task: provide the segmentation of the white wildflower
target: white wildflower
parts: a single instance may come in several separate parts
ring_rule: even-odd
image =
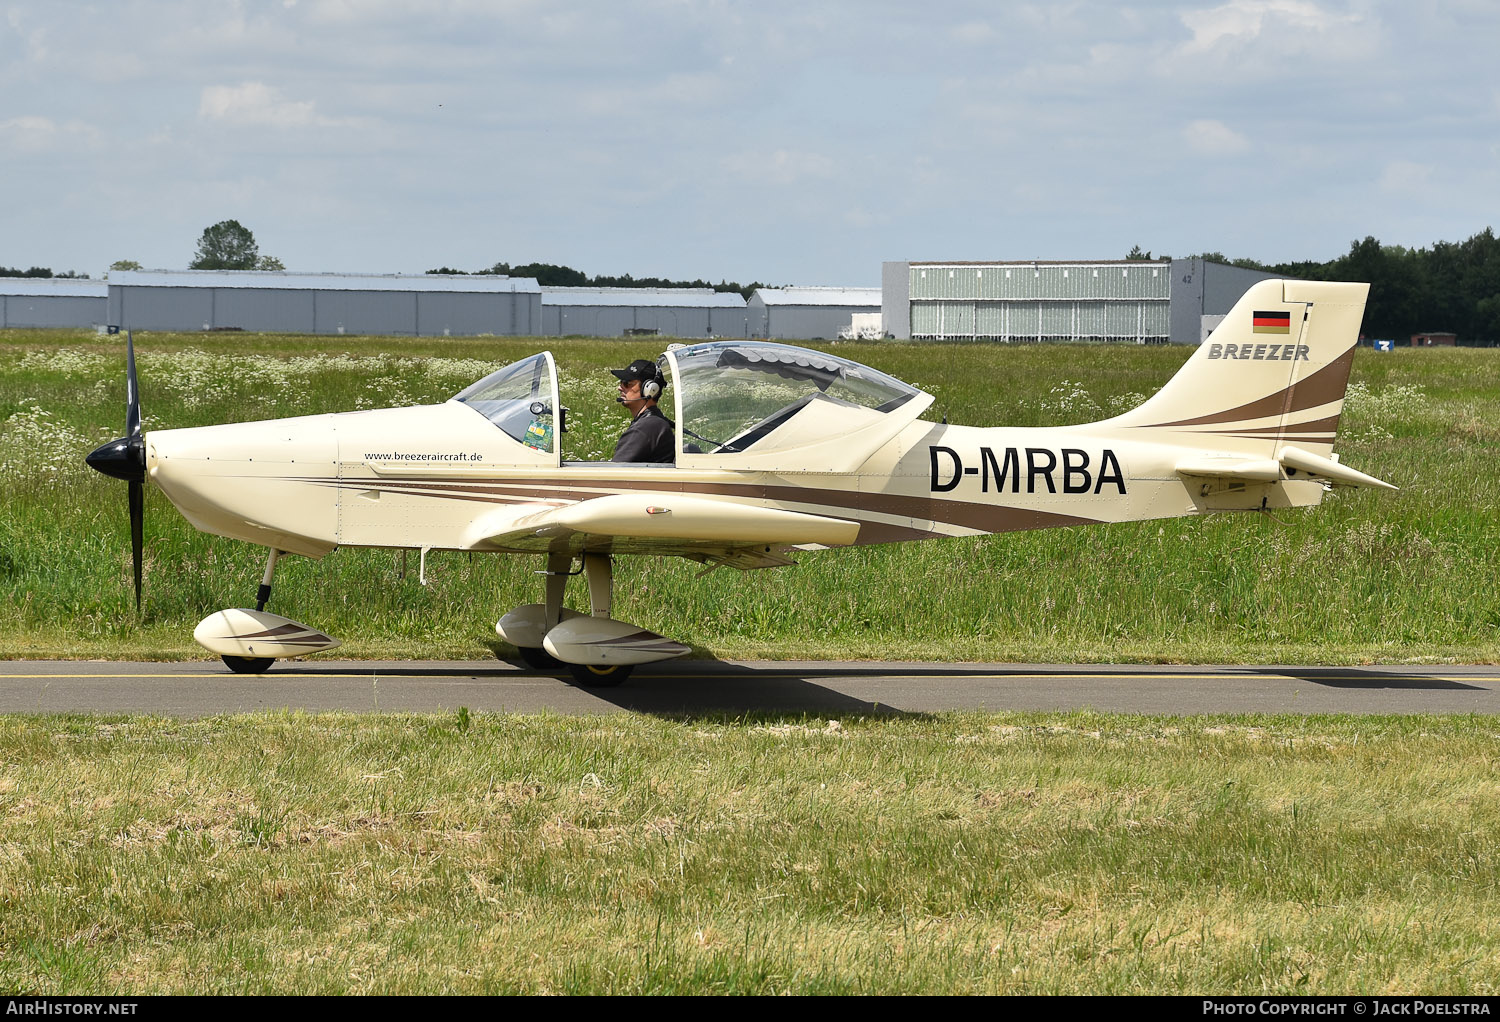
[[[1072,417],[1087,417],[1097,415],[1101,408],[1088,392],[1082,383],[1065,379],[1051,389],[1046,397],[1041,400],[1040,407],[1043,412],[1054,415]]]

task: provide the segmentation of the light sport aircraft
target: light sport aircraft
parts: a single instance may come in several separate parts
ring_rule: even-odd
[[[977,428],[922,420],[934,398],[883,373],[832,354],[761,341],[715,341],[668,348],[662,357],[678,424],[676,464],[563,462],[558,441],[564,420],[552,354],[543,352],[492,373],[441,405],[350,412],[142,433],[132,344],[127,353],[127,435],[91,453],[90,466],[129,482],[136,594],[139,605],[142,486],[148,476],[197,529],[262,545],[270,550],[255,607],[211,613],[195,630],[195,639],[236,671],[263,672],[274,660],[331,649],[339,640],[265,609],[277,560],[287,552],[318,558],[342,546],[537,554],[546,561],[543,602],[520,606],[500,618],[495,631],[537,669],[564,669],[585,686],[617,685],[636,665],[682,655],[689,647],[611,616],[612,558],[621,555],[673,556],[746,570],[787,565],[796,551],[1040,528],[1315,505],[1331,485],[1395,487],[1340,464],[1332,450],[1368,288],[1365,284],[1269,280],[1254,285],[1165,387],[1134,410],[1102,422],[1051,428]],[[582,615],[562,606],[566,583],[581,560],[591,613]]]

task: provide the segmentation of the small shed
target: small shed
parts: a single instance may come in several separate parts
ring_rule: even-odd
[[[1416,347],[1447,346],[1456,346],[1456,334],[1451,332],[1437,331],[1429,331],[1411,335],[1411,346]]]

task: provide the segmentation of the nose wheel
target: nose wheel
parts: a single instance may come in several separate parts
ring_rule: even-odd
[[[272,548],[269,552],[266,568],[257,596],[256,609],[230,608],[216,612],[203,619],[194,630],[194,639],[208,651],[219,656],[229,670],[238,674],[263,674],[277,659],[299,657],[328,650],[340,645],[339,640],[306,625],[264,609],[270,597],[272,576],[281,552]]]
[[[261,674],[267,671],[274,662],[273,658],[259,658],[224,655],[220,658],[232,672],[239,674]]]
[[[232,672],[238,674],[263,674],[272,666],[275,658],[263,657],[249,657],[224,654],[220,658]],[[270,548],[262,580],[257,592],[256,611],[263,611],[270,597],[274,572],[280,556],[280,550]]]

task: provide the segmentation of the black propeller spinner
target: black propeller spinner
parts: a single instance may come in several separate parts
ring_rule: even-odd
[[[92,468],[104,474],[127,482],[132,545],[132,559],[136,607],[140,611],[142,592],[143,505],[143,485],[146,474],[146,461],[132,335],[127,330],[127,383],[126,436],[103,444],[87,456],[86,463]]]

